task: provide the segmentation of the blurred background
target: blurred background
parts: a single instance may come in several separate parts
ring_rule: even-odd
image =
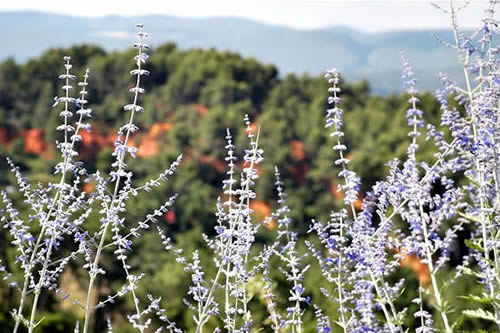
[[[159,206],[173,193],[180,193],[175,207],[158,222],[178,244],[188,251],[198,248],[210,274],[210,252],[203,246],[202,233],[213,234],[215,206],[227,168],[224,161],[226,128],[230,128],[236,140],[240,158],[247,143],[242,115],[249,114],[254,124],[261,126],[261,145],[265,152],[253,208],[256,221],[262,221],[276,206],[276,194],[273,187],[273,168],[277,164],[284,179],[295,230],[305,235],[311,218],[326,220],[331,211],[342,207],[342,193],[337,190],[337,170],[331,141],[323,126],[328,88],[322,74],[327,68],[338,67],[345,79],[342,84],[346,139],[351,166],[363,179],[362,194],[386,175],[385,163],[396,156],[404,158],[409,141],[405,113],[408,107],[401,81],[402,63],[400,51],[405,53],[415,69],[425,121],[439,125],[440,109],[432,93],[439,87],[438,72],[446,72],[450,78],[461,81],[455,50],[443,45],[452,41],[449,17],[426,1],[340,1],[334,0],[288,1],[148,1],[136,2],[110,1],[4,1],[0,5],[0,188],[9,192],[18,205],[24,205],[4,159],[9,155],[33,183],[54,181],[53,168],[60,159],[54,143],[58,136],[55,129],[60,122],[59,109],[52,109],[53,97],[62,94],[57,77],[63,70],[62,56],[71,55],[75,73],[80,77],[90,67],[89,104],[93,110],[92,131],[84,134],[79,153],[91,173],[97,170],[109,173],[116,130],[126,120],[122,105],[129,104],[134,52],[130,47],[135,39],[135,22],[144,23],[152,48],[146,67],[152,74],[143,81],[147,93],[141,103],[146,111],[136,119],[141,130],[131,139],[138,148],[138,158],[128,162],[138,184],[163,170],[181,153],[186,157],[174,177],[151,196],[132,199],[128,222],[132,224]],[[131,262],[134,270],[147,273],[140,291],[141,298],[148,293],[163,297],[162,303],[171,317],[189,330],[192,314],[184,309],[182,299],[189,279],[168,253],[163,253],[158,234],[149,232],[135,244]],[[38,332],[69,332],[81,314],[79,308],[51,293],[43,295],[44,320]],[[419,283],[428,284],[428,269],[415,258],[408,257],[394,278],[406,277],[407,290],[399,302],[406,305],[415,297]],[[125,297],[97,314],[94,332],[104,332],[106,316],[111,317],[118,332],[129,332],[124,314],[134,305]],[[96,287],[100,298],[120,288],[123,272],[108,253],[103,264],[108,273]],[[62,276],[62,288],[76,297],[85,297],[86,276],[75,261]],[[486,1],[474,1],[460,11],[459,24],[467,33],[479,28]],[[16,305],[17,293],[0,283],[0,333],[9,332],[12,324],[8,311]],[[0,255],[17,278],[22,274],[16,264],[7,234],[0,228]],[[269,331],[264,300],[256,283],[252,310],[261,329]],[[472,282],[462,278],[447,294],[450,300],[471,290]],[[319,299],[317,266],[313,266],[306,284],[307,292]],[[422,135],[420,158],[432,161],[434,150]],[[488,328],[487,323],[467,319],[460,327],[466,331]],[[258,245],[275,236],[272,222],[259,233]],[[90,219],[88,229],[97,230],[99,222],[96,215]],[[456,318],[468,303],[454,302]],[[308,332],[314,329],[311,311],[306,315]],[[458,264],[464,249],[457,248],[452,265]],[[61,248],[61,255],[71,249],[73,243],[69,239]],[[414,318],[408,315],[406,325],[414,327]],[[91,182],[81,189],[90,192],[94,188]],[[435,1],[446,8],[448,1]],[[337,309],[326,309],[327,314],[334,314]],[[278,281],[283,279],[279,272],[274,272]],[[455,1],[458,7],[466,2]]]
[[[349,81],[356,81],[367,78],[376,92],[386,94],[400,89],[400,51],[407,53],[419,75],[422,86],[430,90],[437,88],[436,71],[448,71],[458,78],[453,60],[454,51],[440,45],[436,38],[446,41],[451,37],[448,28],[450,21],[446,14],[438,10],[427,0],[414,1],[394,0],[390,1],[322,0],[227,1],[221,0],[209,1],[193,0],[172,2],[141,1],[140,6],[135,6],[133,2],[91,0],[84,3],[61,1],[5,1],[0,7],[0,28],[2,29],[0,59],[12,58],[22,63],[39,56],[50,47],[65,47],[82,43],[96,45],[108,50],[125,50],[134,36],[134,24],[138,21],[144,22],[151,35],[150,44],[157,46],[173,41],[182,50],[198,47],[234,51],[246,57],[253,57],[259,61],[277,66],[281,75],[296,73],[321,74],[326,68],[337,66]],[[471,1],[459,17],[459,23],[463,29],[476,28],[486,1]],[[436,1],[438,5],[449,8],[449,1]],[[464,5],[466,1],[455,1],[456,6]]]

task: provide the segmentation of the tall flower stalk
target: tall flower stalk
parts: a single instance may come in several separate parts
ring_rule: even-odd
[[[485,288],[480,295],[463,296],[469,300],[482,302],[482,308],[464,311],[465,315],[493,322],[500,327],[500,234],[499,230],[500,196],[500,89],[499,48],[494,46],[497,23],[494,16],[495,1],[490,2],[481,28],[470,37],[458,29],[457,12],[452,0],[449,9],[440,8],[451,17],[455,43],[465,80],[465,88],[461,88],[440,73],[442,87],[435,95],[441,106],[441,130],[424,122],[412,67],[404,57],[403,77],[410,107],[406,114],[411,141],[403,161],[395,158],[387,163],[387,176],[360,196],[360,178],[348,166],[347,148],[343,140],[343,116],[339,70],[331,69],[325,75],[329,85],[325,127],[330,129],[341,183],[337,188],[344,192],[343,207],[325,223],[313,219],[309,231],[318,242],[305,240],[307,250],[303,254],[299,249],[299,235],[293,231],[284,186],[277,167],[275,173],[279,207],[264,223],[274,220],[277,224],[276,238],[255,256],[254,249],[259,228],[252,215],[252,200],[256,199],[255,184],[259,176],[257,165],[263,161],[263,152],[259,142],[260,130],[256,131],[247,114],[244,119],[250,147],[244,151],[242,172],[237,176],[234,140],[228,129],[226,133],[228,170],[223,185],[223,195],[217,199],[215,238],[204,235],[208,247],[214,251],[215,276],[207,276],[201,251],[197,248],[187,257],[180,247],[173,251],[178,263],[182,264],[191,281],[185,302],[193,313],[194,333],[203,333],[214,322],[230,333],[250,332],[257,323],[251,312],[251,287],[258,272],[262,274],[264,300],[273,332],[307,332],[307,311],[312,302],[305,292],[315,294],[305,280],[308,267],[303,258],[310,255],[317,259],[325,287],[319,285],[320,293],[339,309],[333,320],[342,332],[405,332],[406,308],[399,310],[395,301],[403,291],[404,279],[391,282],[405,255],[416,256],[428,269],[429,287],[420,281],[416,302],[418,309],[412,315],[420,322],[416,332],[453,332],[459,323],[453,322],[447,296],[442,287],[448,282],[438,279],[439,273],[449,266],[459,232],[466,228],[472,235],[464,242],[470,249],[456,275],[471,274]],[[130,72],[136,83],[130,90],[134,99],[123,108],[129,115],[128,120],[119,130],[113,154],[112,171],[107,179],[99,171],[90,176],[77,158],[76,145],[82,138],[80,131],[91,128],[84,120],[92,113],[87,107],[88,69],[81,83],[79,97],[72,97],[72,80],[70,57],[64,57],[66,71],[62,75],[64,96],[55,98],[54,106],[62,105],[59,148],[62,158],[55,168],[58,182],[34,187],[24,177],[12,161],[8,160],[23,200],[30,208],[28,221],[24,221],[5,191],[0,192],[0,199],[5,207],[0,210],[1,219],[16,251],[16,259],[24,273],[24,282],[19,287],[4,265],[0,265],[0,273],[9,286],[20,290],[20,301],[13,313],[15,333],[23,323],[31,333],[38,329],[41,293],[51,291],[71,299],[84,310],[84,321],[73,326],[75,333],[92,331],[92,313],[126,295],[132,299],[133,309],[127,318],[132,327],[142,333],[149,332],[158,324],[156,331],[182,332],[168,317],[159,297],[149,296],[142,298],[137,290],[146,273],[135,271],[128,259],[136,238],[170,210],[177,197],[176,193],[141,221],[131,225],[126,203],[140,191],[149,192],[169,178],[180,164],[182,155],[157,177],[136,188],[133,184],[133,172],[127,170],[127,155],[134,157],[137,149],[130,144],[138,127],[133,123],[137,114],[144,111],[139,102],[143,76],[150,74],[144,67],[148,57],[143,26],[138,24],[136,67]],[[81,256],[90,277],[84,304],[60,289],[59,277],[70,262]],[[104,253],[111,250],[126,279],[118,291],[93,305],[100,276],[107,273],[101,265]],[[427,140],[433,140],[438,151],[433,165],[416,158],[424,125],[427,130]],[[329,318],[312,299],[318,333],[330,333],[332,329]],[[274,296],[275,286],[271,278],[273,269],[279,269],[287,281],[286,296],[282,298]],[[100,228],[90,236],[85,224],[95,204],[99,205]],[[69,241],[78,248],[58,257],[58,246]],[[81,189],[81,180],[96,183],[96,192],[88,195]],[[176,247],[158,226],[162,244],[166,251]],[[425,301],[435,304],[433,315],[425,310]],[[76,105],[78,120],[73,122],[72,104]],[[28,300],[32,298],[30,315],[25,317]],[[40,231],[35,233],[31,221],[37,221]],[[280,263],[272,268],[271,259],[278,259]],[[459,106],[448,102],[451,96]]]
[[[358,197],[358,192],[360,184],[360,180],[354,172],[347,169],[347,165],[350,161],[343,155],[347,148],[340,140],[344,135],[342,115],[344,111],[338,107],[341,100],[339,94],[341,90],[339,86],[340,79],[340,75],[337,69],[331,69],[325,75],[330,85],[329,90],[331,94],[328,98],[328,103],[330,107],[327,109],[326,124],[327,128],[333,126],[334,130],[330,135],[335,138],[336,142],[333,149],[339,153],[339,158],[334,163],[342,168],[338,176],[344,179],[344,184],[339,186],[339,189],[345,192],[344,200],[344,204],[350,208],[353,218],[353,226],[350,228],[370,229],[363,219],[358,219],[357,213],[354,204]],[[375,268],[368,267],[368,277],[379,298],[379,303],[388,325],[391,332],[403,331],[398,318],[399,317],[393,302],[391,293],[388,290],[385,282]],[[365,251],[368,258],[368,262],[376,262],[381,259],[375,257],[371,251],[366,251],[366,242],[363,246],[363,240],[359,244],[354,238],[350,247],[353,252]],[[342,279],[339,274],[337,284],[341,311],[344,311]],[[339,218],[338,231],[342,242],[343,238],[346,232],[345,217]],[[353,233],[353,237],[364,238],[368,235],[357,234]],[[343,321],[342,326],[346,325],[345,317],[341,316]],[[339,252],[339,262],[341,262],[342,252]],[[356,246],[365,247],[357,250]],[[338,274],[343,269],[339,267]],[[384,256],[383,249],[381,255]]]
[[[281,180],[279,170],[275,166],[275,184],[278,195],[278,201],[279,207],[273,217],[277,221],[278,227],[278,232],[277,243],[270,248],[286,267],[281,269],[287,280],[293,285],[289,291],[288,301],[292,304],[287,309],[287,316],[288,320],[284,323],[291,328],[292,333],[302,333],[304,324],[302,319],[304,311],[301,306],[310,302],[309,298],[304,296],[305,290],[304,282],[305,278],[305,274],[310,267],[309,265],[304,266],[297,249],[298,235],[291,230],[291,220],[288,215],[290,210],[287,204],[286,195],[284,191],[284,184]]]
[[[223,183],[229,200],[224,203],[229,207],[227,212],[223,205],[219,204],[217,216],[220,223],[216,226],[217,240],[217,256],[216,260],[217,272],[211,284],[207,289],[206,295],[199,304],[195,320],[197,325],[195,332],[202,333],[205,325],[218,307],[214,295],[216,288],[221,286],[219,281],[225,276],[225,282],[222,286],[225,292],[224,300],[225,324],[228,331],[247,331],[252,324],[247,308],[248,300],[246,286],[248,282],[250,271],[248,264],[251,246],[253,244],[258,226],[252,224],[250,202],[256,197],[252,189],[258,176],[255,166],[263,161],[263,151],[259,147],[260,128],[254,134],[248,115],[245,115],[246,132],[250,142],[250,149],[245,150],[244,161],[244,166],[241,176],[239,188],[233,191],[234,177],[234,160],[232,140],[228,131],[228,156],[227,160],[230,166],[228,174],[230,178]],[[236,327],[238,317],[243,321],[240,328]],[[237,196],[237,202],[233,201],[233,194]]]
[[[475,35],[468,37],[458,29],[458,10],[454,7],[454,2],[450,0],[449,13],[454,39],[454,45],[463,71],[465,82],[465,89],[455,88],[458,94],[457,98],[465,106],[467,123],[470,128],[472,145],[464,146],[463,154],[468,158],[472,159],[473,169],[466,173],[477,196],[471,200],[479,206],[474,210],[461,215],[467,219],[478,224],[479,231],[476,239],[471,240],[475,245],[472,251],[482,250],[482,254],[475,255],[477,261],[482,270],[481,274],[494,312],[490,319],[496,322],[500,330],[500,302],[497,295],[500,289],[500,235],[498,231],[498,224],[493,221],[492,217],[498,210],[499,205],[498,160],[496,153],[498,142],[495,138],[498,134],[498,114],[500,110],[498,73],[499,69],[497,60],[498,48],[493,45],[493,36],[499,23],[495,18],[495,9],[496,1],[490,1],[486,10],[482,28],[476,33],[480,38],[475,46],[473,42]],[[471,71],[475,71],[477,86],[473,86]],[[475,62],[473,57],[476,53]]]
[[[424,206],[428,205],[433,200],[429,192],[430,184],[419,184],[416,176],[414,181],[407,182],[415,185],[416,199],[411,199],[408,205],[410,213],[415,217],[410,218],[410,229],[412,233],[411,238],[418,244],[408,246],[417,252],[417,255],[423,258],[422,263],[426,264],[429,269],[432,288],[432,292],[436,300],[437,308],[442,320],[445,332],[450,333],[451,329],[444,300],[436,277],[437,269],[434,263],[433,255],[440,250],[444,251],[445,249],[435,245],[433,241],[438,231],[438,227],[431,225],[432,220],[424,210]],[[419,110],[416,105],[420,101],[417,97],[416,80],[413,70],[407,59],[403,56],[404,65],[403,75],[403,79],[406,90],[410,97],[408,101],[411,106],[406,115],[409,125],[412,129],[409,135],[412,139],[411,143],[408,150],[409,160],[405,165],[408,169],[408,174],[417,175],[417,160],[415,154],[418,148],[417,139],[421,134],[418,129],[424,126],[424,122],[422,119],[423,111]],[[430,227],[435,230],[429,230]]]
[[[64,56],[66,73],[58,77],[66,82],[62,88],[65,92],[65,97],[55,97],[54,107],[61,102],[64,103],[64,109],[59,115],[65,120],[62,125],[58,126],[57,130],[64,132],[64,142],[57,143],[63,157],[63,161],[56,166],[56,173],[61,173],[61,178],[59,184],[54,186],[57,190],[49,211],[45,216],[45,221],[41,223],[42,227],[38,238],[33,249],[29,264],[26,268],[25,279],[20,305],[18,310],[14,332],[17,331],[21,317],[28,284],[32,276],[32,270],[36,255],[39,255],[38,251],[40,246],[41,241],[46,234],[50,237],[47,248],[45,251],[40,274],[38,282],[34,288],[34,298],[31,308],[31,313],[28,328],[29,332],[31,333],[37,325],[35,322],[37,311],[39,298],[43,287],[47,284],[46,277],[54,246],[58,243],[65,228],[69,227],[70,220],[70,216],[68,212],[63,211],[64,200],[69,186],[66,183],[69,171],[77,172],[77,167],[73,160],[74,156],[78,155],[74,149],[75,142],[78,141],[80,128],[84,127],[82,121],[84,116],[90,114],[90,110],[84,109],[87,102],[85,98],[87,93],[86,88],[88,77],[88,70],[86,71],[83,82],[81,82],[82,89],[80,93],[81,97],[77,99],[70,97],[70,93],[73,88],[70,84],[70,80],[75,80],[76,76],[69,74],[72,67],[70,63],[71,57]],[[71,102],[80,105],[80,118],[76,125],[76,129],[68,123],[73,114],[69,109]],[[53,216],[54,220],[50,221]]]
[[[150,73],[142,67],[148,57],[146,51],[150,47],[143,42],[147,34],[144,32],[142,24],[136,24],[139,29],[138,35],[138,42],[133,45],[138,51],[135,60],[137,67],[135,70],[131,71],[131,75],[136,76],[135,86],[129,90],[133,95],[133,102],[124,107],[125,111],[130,111],[129,122],[118,131],[119,138],[115,143],[115,150],[113,154],[116,158],[116,162],[112,165],[117,169],[111,173],[114,183],[114,188],[110,203],[106,208],[105,218],[101,219],[103,223],[100,232],[100,238],[94,258],[89,268],[89,281],[85,311],[85,318],[83,328],[83,333],[88,333],[91,310],[91,301],[93,297],[94,288],[94,284],[98,275],[104,273],[99,264],[107,235],[109,229],[112,224],[118,222],[119,218],[117,209],[121,202],[121,198],[119,192],[122,178],[130,176],[125,170],[126,166],[124,162],[127,153],[135,155],[136,147],[128,147],[130,136],[138,128],[133,124],[135,113],[144,111],[142,107],[138,104],[139,95],[144,93],[144,89],[141,86],[141,77]],[[131,289],[137,313],[140,313],[136,299],[135,290]],[[122,140],[123,134],[125,139]]]

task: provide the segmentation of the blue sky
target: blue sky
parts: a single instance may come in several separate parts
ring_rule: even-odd
[[[310,29],[340,25],[352,27],[367,32],[375,32],[404,29],[449,28],[449,21],[445,14],[435,8],[426,0],[239,0],[142,0],[138,1],[94,0],[77,1],[59,0],[22,0],[18,1],[1,1],[0,10],[35,10],[82,16],[98,16],[113,15],[132,16],[150,14],[162,14],[178,16],[199,17],[227,16],[248,18],[270,24],[282,25],[300,29]],[[488,0],[472,0],[466,9],[460,11],[459,22],[462,27],[477,27],[479,19]],[[449,1],[433,1],[445,8],[449,8]],[[465,2],[454,0],[455,5],[461,6]]]

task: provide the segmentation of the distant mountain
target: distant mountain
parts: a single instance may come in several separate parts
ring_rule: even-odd
[[[288,72],[318,74],[331,67],[338,67],[348,80],[368,79],[374,91],[384,94],[401,89],[400,76],[402,65],[399,51],[405,52],[416,70],[420,89],[433,90],[440,86],[436,75],[440,71],[447,72],[452,79],[460,79],[455,52],[439,43],[433,35],[451,41],[452,37],[450,31],[440,30],[433,31],[427,30],[403,31],[368,34],[344,27],[336,27],[313,30],[298,30],[286,27],[269,25],[246,19],[230,18],[185,18],[155,15],[139,17],[128,17],[110,16],[99,18],[76,17],[28,11],[24,12],[0,12],[0,44],[0,61],[12,56],[19,63],[38,56],[47,49],[54,47],[66,47],[73,44],[90,43],[99,45],[108,50],[123,49],[129,47],[135,32],[135,23],[142,22],[151,36],[150,43],[153,47],[172,40],[182,48],[211,47],[236,51],[245,56],[254,57],[260,61],[277,65],[282,75]],[[332,14],[332,24],[336,20]]]

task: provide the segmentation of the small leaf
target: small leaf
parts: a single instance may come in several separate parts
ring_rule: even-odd
[[[457,296],[460,298],[474,302],[485,304],[491,304],[492,300],[489,296],[485,295],[481,296],[473,295],[468,295],[466,296]]]
[[[339,321],[334,321],[334,323],[341,327],[344,331],[346,330],[346,326],[345,326]]]
[[[463,269],[463,273],[469,275],[474,276],[480,279],[484,279],[484,274],[475,271],[467,267],[464,267]]]
[[[474,310],[464,310],[463,313],[464,314],[469,317],[474,318],[482,319],[494,322],[498,324],[500,324],[499,323],[492,312],[486,311],[482,309],[478,309]]]
[[[459,316],[455,321],[452,326],[452,331],[454,331],[458,329],[462,324],[464,320],[465,316],[463,314]]]
[[[465,240],[465,243],[469,248],[474,249],[480,252],[484,252],[484,248],[476,242],[475,242],[471,240]]]

